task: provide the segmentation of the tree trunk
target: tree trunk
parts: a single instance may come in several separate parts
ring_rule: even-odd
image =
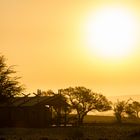
[[[79,113],[78,114],[78,123],[77,121],[78,125],[80,125],[80,123],[81,117]]]
[[[82,125],[83,124],[84,116],[83,114],[80,119],[80,124]]]
[[[139,118],[139,112],[137,110],[136,115],[136,117]]]
[[[78,114],[78,125],[82,125],[83,124],[83,120],[85,115]]]
[[[67,124],[67,112],[65,110],[64,119],[64,126],[68,125]]]
[[[118,122],[119,123],[121,124],[122,122],[122,117],[120,113],[119,113],[115,114],[115,115]]]

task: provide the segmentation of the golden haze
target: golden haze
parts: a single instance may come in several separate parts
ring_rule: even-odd
[[[87,17],[93,12],[102,7],[118,5],[125,8],[129,9],[133,14],[136,19],[138,26],[140,21],[140,1],[136,0],[115,0],[117,1],[109,0],[96,0],[92,1],[76,0],[67,1],[61,0],[42,0],[38,1],[34,0],[25,1],[25,0],[14,1],[8,0],[6,1],[2,0],[0,3],[0,15],[1,19],[0,26],[0,41],[1,51],[8,59],[8,63],[17,65],[18,75],[22,77],[21,82],[27,86],[27,92],[32,92],[39,88],[43,90],[51,89],[55,90],[59,88],[64,88],[70,86],[78,86],[76,85],[84,86],[91,89],[96,92],[100,92],[105,95],[117,95],[140,94],[140,42],[137,42],[133,48],[133,52],[125,57],[116,59],[108,58],[110,59],[105,59],[91,51],[88,45],[84,41],[85,25]]]

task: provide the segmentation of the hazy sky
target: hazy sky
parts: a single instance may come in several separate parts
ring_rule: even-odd
[[[16,70],[18,71],[17,75],[22,77],[21,82],[26,85],[26,92],[32,92],[39,88],[39,89],[46,90],[50,89],[55,90],[59,88],[65,88],[71,86],[84,86],[91,89],[96,92],[99,92],[105,95],[117,95],[140,94],[140,44],[139,40],[140,12],[140,0],[0,0],[0,52],[6,56],[8,65],[17,65]],[[117,35],[112,36],[115,31]]]

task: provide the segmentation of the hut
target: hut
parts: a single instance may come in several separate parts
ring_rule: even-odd
[[[26,96],[22,97],[18,97],[10,98],[7,102],[3,103],[0,104],[0,126],[3,127],[47,127],[52,125],[53,115],[54,117],[53,111],[56,107],[57,105],[59,109],[60,109],[66,105],[67,105],[66,101],[65,100],[61,100],[60,96],[56,95],[52,96],[38,96],[30,97]]]

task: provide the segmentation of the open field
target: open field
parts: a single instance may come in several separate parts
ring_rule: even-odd
[[[139,140],[140,138],[140,121],[133,119],[124,118],[123,120],[123,124],[117,124],[114,116],[99,116],[87,115],[84,120],[84,125],[82,126],[75,126],[59,127],[39,128],[0,128],[0,140]]]
[[[93,123],[97,124],[95,123],[99,124],[98,123],[100,124],[101,123],[110,124],[117,123],[115,116],[103,116],[91,115],[87,115],[86,117],[85,115],[84,123],[88,123],[93,124],[91,123],[95,124]],[[122,118],[122,122],[125,124],[129,123],[132,124],[139,124],[140,126],[140,119],[133,118],[129,118],[125,117],[127,118]]]
[[[86,117],[85,115],[84,122],[87,123],[112,123],[116,122],[116,120],[114,116],[103,116],[91,115],[87,115]]]
[[[84,122],[85,124],[82,126],[75,126],[59,127],[39,128],[0,128],[0,140],[140,140],[140,121],[137,121],[133,119],[128,119],[124,118],[123,120],[123,124],[117,124],[114,116],[97,116],[89,115],[85,117]]]
[[[32,128],[28,129],[24,128],[1,128],[0,131],[0,140],[139,140],[140,138],[140,126],[138,125],[127,125],[105,124],[97,124],[93,126],[69,127],[59,127],[39,129]]]

